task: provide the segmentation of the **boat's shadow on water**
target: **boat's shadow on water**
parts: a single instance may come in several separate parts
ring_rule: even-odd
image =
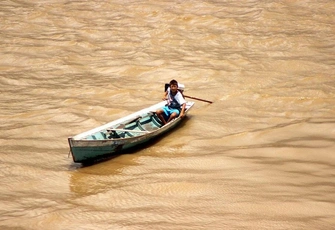
[[[172,132],[184,127],[186,122],[190,119],[191,119],[192,116],[188,115],[188,116],[181,120],[178,126],[175,127],[168,132],[153,138],[147,142],[137,145],[129,149],[121,151],[112,155],[106,155],[105,157],[101,157],[98,159],[93,160],[81,163],[73,163],[70,165],[70,169],[84,168],[108,161],[110,161],[122,155],[129,154],[133,154],[137,153],[141,150],[148,148],[149,148],[159,142],[164,138],[165,138]]]

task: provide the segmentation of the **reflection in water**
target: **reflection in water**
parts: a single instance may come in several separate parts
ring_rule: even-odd
[[[98,194],[105,191],[107,189],[111,189],[111,188],[108,182],[108,178],[110,179],[122,173],[122,169],[127,166],[129,166],[130,161],[129,160],[130,155],[127,155],[127,162],[122,163],[120,156],[113,159],[109,159],[110,161],[99,162],[99,164],[95,165],[89,165],[85,167],[81,167],[71,172],[70,177],[70,191],[74,193],[77,196],[88,196],[94,194]]]

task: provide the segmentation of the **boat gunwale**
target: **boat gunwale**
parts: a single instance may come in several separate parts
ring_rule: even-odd
[[[122,144],[120,142],[129,143],[130,143],[144,137],[144,139],[147,138],[155,137],[156,136],[156,132],[163,133],[171,128],[178,123],[181,119],[182,118],[178,117],[160,128],[157,129],[149,132],[147,133],[143,133],[142,135],[132,136],[133,137],[118,138],[94,140],[88,139],[71,139],[71,141],[72,147],[76,142],[76,144],[83,143],[92,143],[92,146],[96,145],[98,143],[109,145],[111,143],[119,142],[118,144]]]
[[[163,107],[166,103],[167,102],[163,101],[146,108],[133,113],[127,116],[113,121],[103,125],[87,131],[78,134],[74,136],[68,138],[72,143],[75,142],[92,142],[92,143],[120,141],[123,140],[123,141],[128,140],[137,139],[144,136],[150,136],[150,135],[160,131],[163,132],[167,130],[181,119],[182,118],[178,117],[166,124],[159,128],[155,130],[152,130],[142,134],[131,137],[119,138],[93,140],[89,139],[83,139],[86,137],[100,131],[109,129],[113,126],[120,124],[126,121],[130,121],[144,114],[148,114],[151,112],[153,112],[159,108]],[[196,103],[192,102],[187,102],[188,107],[186,111],[186,113],[188,112],[191,107]],[[131,132],[131,130],[127,131],[125,132]]]

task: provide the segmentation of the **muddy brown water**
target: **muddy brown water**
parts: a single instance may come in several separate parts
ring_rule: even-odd
[[[313,1],[304,0],[256,1],[252,0],[238,1],[170,1],[132,0],[76,1],[56,0],[18,1],[2,0],[0,4],[0,147],[0,229],[38,229],[61,230],[72,229],[322,229],[334,229],[335,223],[335,25],[335,2],[331,0]],[[67,137],[83,132],[146,107],[161,100],[164,84],[174,78],[186,86],[185,94],[213,101],[213,104],[197,101],[182,126],[143,148],[87,167],[72,162],[68,155]]]

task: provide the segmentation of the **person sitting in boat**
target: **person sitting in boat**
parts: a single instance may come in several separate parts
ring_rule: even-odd
[[[185,110],[186,102],[182,94],[178,89],[178,82],[175,80],[171,80],[169,86],[169,88],[165,91],[164,95],[163,100],[167,100],[167,105],[166,105],[162,108],[157,110],[156,113],[159,118],[163,123],[164,125],[171,121],[173,119],[179,116],[179,117],[183,117],[184,115]]]

